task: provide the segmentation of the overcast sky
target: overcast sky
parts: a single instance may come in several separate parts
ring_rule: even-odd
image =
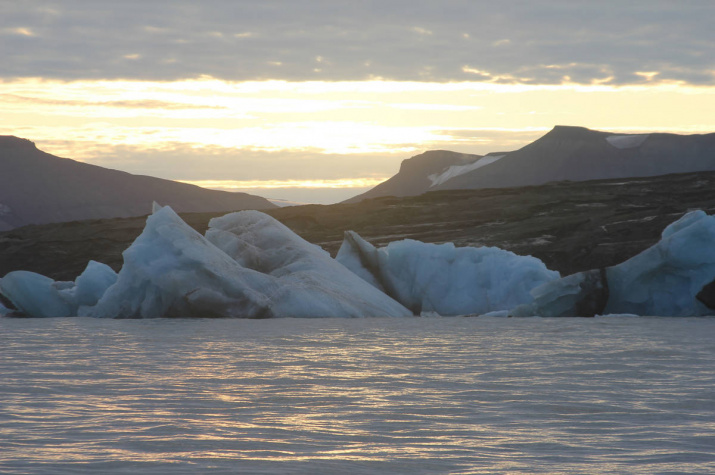
[[[315,179],[369,178],[377,181],[395,172],[400,160],[431,146],[480,153],[522,145],[559,122],[605,128],[674,131],[715,130],[715,121],[707,118],[704,109],[712,109],[715,78],[715,1],[641,1],[421,1],[415,0],[327,1],[102,1],[0,1],[0,105],[6,113],[0,119],[0,133],[22,134],[55,152],[125,170],[179,179],[216,180],[198,161],[226,167],[232,181],[266,180],[277,157],[281,157],[280,179],[288,180],[293,162],[296,180],[312,169]],[[616,114],[620,103],[636,108],[651,104],[642,119],[626,110],[627,121]],[[328,88],[325,82],[362,84],[367,81],[383,84],[371,91],[359,86]],[[359,148],[348,139],[352,129],[365,146]],[[482,85],[452,90],[449,83]],[[281,80],[283,86],[247,86]],[[411,97],[405,97],[400,84],[410,84]],[[574,107],[592,107],[592,116]],[[503,109],[493,98],[498,93]]]
[[[560,84],[564,75],[581,84],[608,78],[615,84],[639,83],[647,80],[637,72],[658,71],[663,79],[681,80],[694,84],[711,84],[715,78],[715,29],[712,24],[715,6],[711,0],[487,1],[352,0],[298,1],[201,1],[113,0],[43,1],[2,1],[2,69],[4,77],[36,76],[69,79],[129,78],[157,80],[173,80],[207,75],[234,81],[271,79],[302,80],[362,80],[377,77],[398,80],[457,81],[497,78],[505,82]]]

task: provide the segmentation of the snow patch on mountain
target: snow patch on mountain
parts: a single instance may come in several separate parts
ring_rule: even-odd
[[[453,165],[441,173],[437,174],[433,174],[428,176],[432,183],[432,187],[437,186],[455,177],[472,171],[495,162],[505,156],[504,154],[500,155],[487,155],[469,164],[463,165]]]
[[[634,148],[639,147],[651,134],[635,134],[633,135],[612,135],[606,138],[606,141],[611,145],[619,149],[623,149]]]

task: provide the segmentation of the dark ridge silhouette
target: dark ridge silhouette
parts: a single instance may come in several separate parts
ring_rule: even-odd
[[[390,196],[409,196],[437,190],[494,188],[529,186],[567,180],[572,181],[644,177],[704,171],[715,171],[715,133],[700,135],[683,135],[664,133],[639,134],[633,135],[596,131],[581,127],[556,126],[544,136],[516,151],[503,153],[500,159],[481,167],[455,176],[433,186],[427,175],[445,173],[454,163],[436,160],[421,166],[430,173],[417,174],[403,172],[404,165],[419,157],[426,159],[439,157],[450,152],[428,152],[404,161],[399,173],[367,192],[345,202],[355,202],[369,197]]]
[[[595,131],[580,127],[557,126],[544,136],[519,150],[507,154],[501,160],[473,172],[459,176],[433,189],[473,189],[489,187],[504,187],[538,185],[550,182],[567,180],[576,181],[603,179],[656,176],[677,173],[715,170],[715,133],[703,135],[685,135],[658,133],[630,136],[635,139],[631,145],[627,144],[619,148],[608,141],[626,135]]]
[[[441,150],[429,151],[405,160],[401,164],[399,172],[391,178],[362,194],[345,201],[345,203],[356,202],[366,199],[382,196],[414,196],[425,192],[431,187],[432,183],[428,176],[438,174],[453,165],[460,165],[478,160],[481,156]]]
[[[272,209],[276,206],[263,198],[243,193],[234,193],[204,189],[196,186],[153,177],[131,174],[54,156],[37,149],[34,143],[28,140],[12,136],[0,136],[0,230],[7,230],[26,225],[92,219],[139,216],[150,213],[153,201],[170,206],[179,212],[203,212],[218,211],[225,212],[243,209]]]

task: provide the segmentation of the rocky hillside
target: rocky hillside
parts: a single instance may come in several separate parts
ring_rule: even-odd
[[[661,231],[688,210],[702,209],[710,213],[715,212],[715,172],[707,172],[621,180],[605,180],[585,182],[562,182],[530,187],[430,192],[416,197],[371,199],[352,204],[298,206],[267,211],[309,241],[319,244],[334,255],[341,244],[345,230],[353,230],[375,245],[384,245],[391,241],[408,238],[437,243],[452,242],[461,246],[496,246],[521,254],[530,254],[542,259],[549,268],[560,271],[562,275],[617,264],[638,253],[658,241]],[[121,254],[142,230],[145,218],[88,221],[25,227],[0,234],[0,277],[9,271],[22,269],[35,271],[57,279],[75,279],[91,259],[106,263],[118,270],[122,263]],[[201,232],[205,231],[209,219],[218,213],[182,215],[188,223]]]
[[[715,171],[715,133],[703,135],[649,134],[626,135],[595,131],[580,127],[557,126],[543,137],[516,151],[490,154],[483,157],[451,153],[462,158],[462,162],[455,160],[449,162],[442,159],[451,152],[428,152],[404,161],[398,174],[365,193],[346,202],[356,202],[362,199],[383,196],[409,196],[436,190],[494,188],[539,185],[563,180],[584,181],[601,179],[642,177],[701,171]],[[415,167],[410,164],[418,159],[424,173],[407,173]]]
[[[391,178],[362,194],[345,201],[347,203],[360,201],[364,199],[386,196],[412,196],[421,194],[429,190],[435,184],[430,177],[436,177],[444,171],[454,167],[458,167],[473,163],[482,158],[478,155],[463,154],[444,150],[437,150],[423,153],[402,162],[399,172]]]
[[[6,230],[26,225],[100,218],[124,217],[145,215],[151,210],[152,201],[170,205],[180,212],[226,211],[245,209],[270,209],[276,207],[263,198],[243,193],[231,193],[204,189],[196,186],[147,176],[140,176],[57,157],[38,150],[32,141],[11,136],[0,136],[0,230]]]

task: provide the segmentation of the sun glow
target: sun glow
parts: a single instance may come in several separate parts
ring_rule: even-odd
[[[351,188],[366,188],[373,187],[390,177],[381,177],[379,178],[368,178],[321,180],[214,180],[177,180],[185,183],[192,184],[200,187],[225,191],[236,191],[254,189],[273,189],[296,188],[318,189]]]
[[[230,82],[207,77],[169,82],[123,80],[63,81],[30,78],[0,81],[0,133],[29,138],[50,153],[134,172],[194,182],[224,180],[243,183],[242,188],[269,188],[274,178],[287,187],[358,187],[358,181],[393,175],[402,160],[427,149],[445,149],[478,154],[516,149],[534,140],[556,125],[579,125],[595,129],[637,133],[655,131],[689,133],[714,131],[715,86],[697,87],[659,80],[657,73],[643,73],[646,84],[618,87],[605,84],[580,85],[567,82],[557,85],[498,84],[488,72],[474,69],[474,74],[488,77],[481,82],[323,81],[290,82],[277,80]],[[311,176],[305,176],[306,161],[283,159],[278,170],[273,163],[276,155],[310,157]],[[271,154],[262,165],[257,158],[246,164],[246,155]],[[210,156],[212,167],[199,165]],[[370,163],[355,158],[370,155]]]

